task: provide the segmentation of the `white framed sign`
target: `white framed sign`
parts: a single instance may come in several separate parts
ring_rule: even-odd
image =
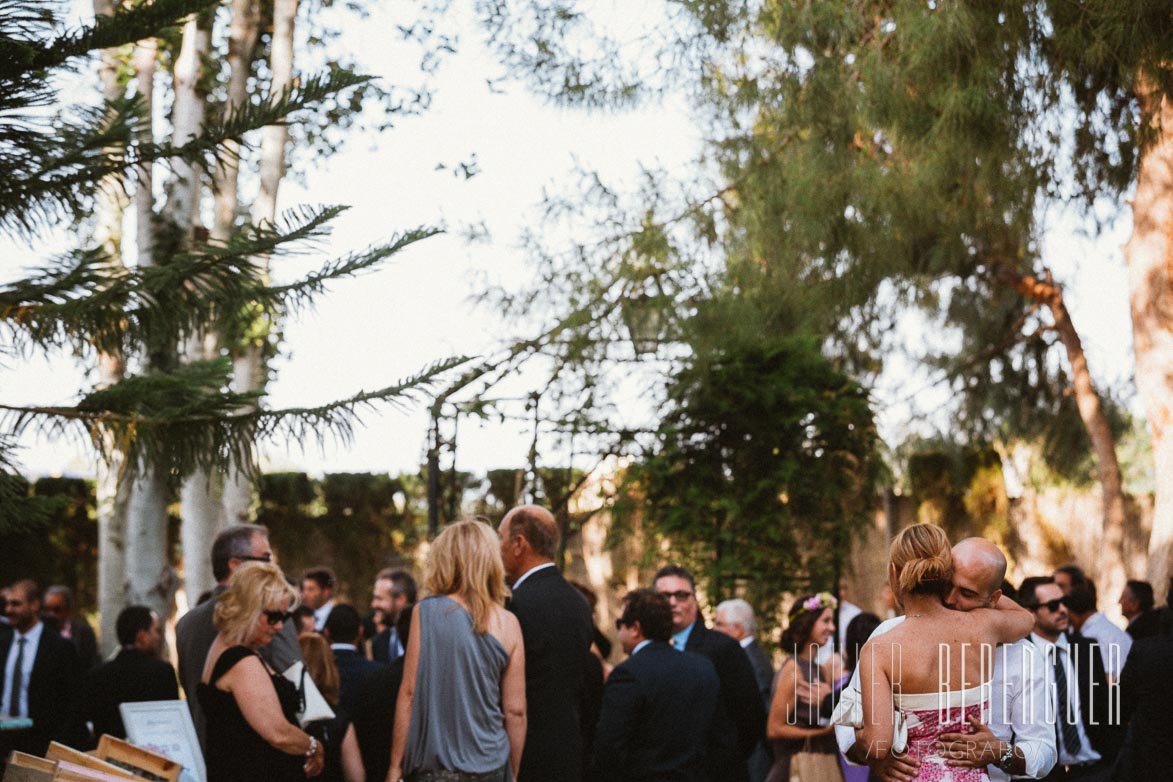
[[[199,742],[196,734],[187,703],[183,700],[122,703],[119,708],[127,733],[127,738],[131,743],[164,756],[183,765],[180,782],[206,782],[206,771]]]

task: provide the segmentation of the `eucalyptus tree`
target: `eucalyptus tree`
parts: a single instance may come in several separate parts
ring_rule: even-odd
[[[695,211],[698,237],[718,235],[732,288],[794,312],[796,298],[804,320],[841,356],[863,369],[874,368],[883,336],[904,302],[919,304],[962,333],[966,353],[928,358],[945,369],[961,400],[962,424],[976,437],[1053,437],[1075,411],[1095,453],[1104,505],[1105,568],[1119,578],[1124,509],[1110,407],[1092,380],[1078,332],[1064,301],[1062,284],[1041,261],[1040,242],[1047,203],[1064,202],[1092,211],[1098,197],[1119,201],[1134,186],[1134,236],[1127,247],[1138,385],[1146,407],[1158,477],[1157,506],[1149,553],[1151,579],[1165,587],[1173,543],[1173,440],[1167,432],[1173,403],[1172,292],[1167,278],[1170,193],[1160,180],[1170,148],[1166,120],[1173,21],[1165,4],[1150,2],[1029,3],[724,1],[664,3],[669,25],[633,33],[639,55],[625,60],[614,36],[591,48],[592,16],[582,3],[483,2],[516,75],[569,104],[612,106],[679,86],[689,93],[710,137],[703,160],[719,167],[716,209]],[[526,24],[534,6],[561,10],[547,25]]]

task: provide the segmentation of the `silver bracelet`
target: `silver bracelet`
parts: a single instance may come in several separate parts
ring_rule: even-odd
[[[311,758],[317,753],[318,747],[318,740],[312,735],[308,737],[310,742],[309,748],[306,752],[305,755],[306,759]]]

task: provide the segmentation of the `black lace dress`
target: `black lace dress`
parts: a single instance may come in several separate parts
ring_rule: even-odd
[[[256,652],[244,646],[233,646],[223,652],[212,670],[209,683],[199,683],[196,692],[207,721],[205,756],[208,782],[238,782],[244,780],[271,780],[275,782],[306,779],[303,769],[305,759],[299,755],[291,755],[274,748],[248,724],[232,693],[216,689],[215,683],[238,663]],[[296,715],[298,700],[296,686],[278,674],[270,674],[284,717],[292,724],[297,724]]]

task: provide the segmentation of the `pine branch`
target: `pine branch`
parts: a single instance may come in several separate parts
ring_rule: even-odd
[[[105,459],[110,457],[112,447],[127,455],[128,464],[144,459],[165,467],[176,481],[198,468],[212,471],[230,465],[255,464],[255,442],[282,435],[292,442],[324,444],[328,437],[349,443],[363,413],[383,403],[398,408],[427,394],[442,376],[469,360],[463,356],[434,363],[418,373],[379,390],[354,394],[350,397],[321,406],[268,410],[256,409],[260,394],[224,392],[232,368],[229,358],[193,363],[169,373],[160,372],[129,377],[106,389],[89,394],[75,406],[34,406],[0,405],[5,431],[15,438],[29,432],[54,436],[85,432]]]
[[[185,18],[216,6],[219,0],[155,0],[130,6],[116,4],[114,15],[98,17],[93,24],[56,36],[43,44],[39,42],[57,22],[50,3],[39,3],[26,0],[0,0],[0,29],[8,36],[16,33],[20,38],[6,40],[0,49],[0,79],[31,71],[42,71],[65,64],[68,60],[101,49],[116,47],[159,35],[161,31],[178,24]],[[10,60],[3,55],[20,54]]]
[[[102,108],[77,109],[73,118],[56,117],[51,127],[41,129],[21,115],[13,118],[11,134],[6,139],[0,122],[0,162],[9,173],[0,182],[0,229],[15,229],[27,237],[52,221],[59,211],[74,213],[83,210],[98,186],[120,187],[135,167],[160,161],[182,160],[210,171],[234,153],[225,142],[240,141],[251,130],[288,121],[289,116],[314,106],[334,94],[369,81],[368,77],[337,69],[305,79],[277,95],[263,97],[259,103],[244,103],[225,112],[224,118],[206,123],[200,135],[179,147],[166,143],[141,143],[139,130],[146,119],[141,101],[132,97],[106,103]],[[26,109],[31,95],[16,101],[16,108]],[[51,102],[51,93],[41,98]]]
[[[85,349],[90,345],[101,352],[130,354],[136,345],[172,345],[201,330],[231,323],[243,309],[258,303],[271,315],[289,294],[269,292],[263,268],[255,258],[295,253],[299,244],[310,243],[328,234],[327,224],[347,208],[340,206],[322,206],[286,211],[280,226],[249,227],[237,233],[224,245],[206,245],[197,251],[174,254],[165,265],[130,269],[110,260],[101,250],[79,251],[66,256],[34,277],[0,289],[0,322],[19,349],[31,345]],[[340,273],[362,265],[358,258]],[[315,277],[312,284],[319,290],[323,282]]]

